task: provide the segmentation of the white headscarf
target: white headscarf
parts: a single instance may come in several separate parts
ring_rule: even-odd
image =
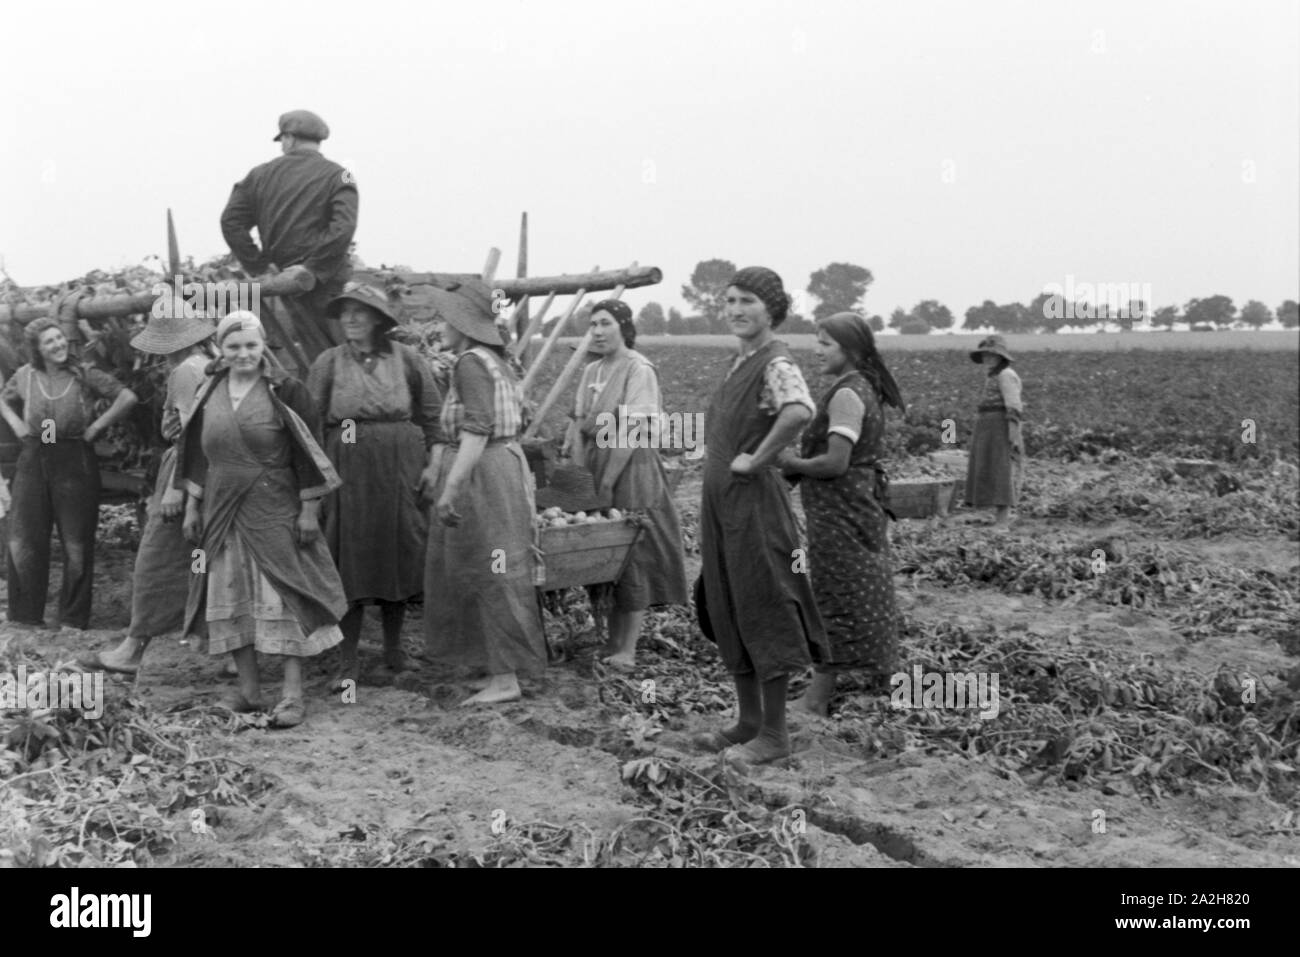
[[[231,332],[255,331],[264,339],[264,329],[259,319],[252,311],[240,310],[228,314],[218,324],[215,338],[219,346]]]

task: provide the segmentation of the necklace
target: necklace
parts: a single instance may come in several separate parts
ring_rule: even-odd
[[[257,379],[237,389],[235,381],[233,378],[227,381],[228,392],[233,408],[237,409],[241,402],[256,385]]]
[[[57,395],[51,395],[45,388],[44,380],[45,376],[38,374],[37,379],[38,387],[45,400],[56,401],[66,396],[76,382],[75,375],[70,379],[67,385],[62,392]],[[51,382],[53,380],[51,375]]]

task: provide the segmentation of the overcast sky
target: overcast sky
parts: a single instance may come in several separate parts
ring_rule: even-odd
[[[773,267],[793,290],[832,260],[866,265],[877,277],[866,302],[875,313],[937,297],[958,315],[984,299],[1027,302],[1048,283],[1149,283],[1156,306],[1219,293],[1276,305],[1300,294],[1300,5],[1293,0],[1091,0],[1083,2],[727,2],[712,0],[414,3],[124,2],[8,5],[0,70],[0,254],[11,277],[23,286],[55,282],[165,253],[165,209],[173,208],[183,253],[201,259],[226,251],[217,221],[234,181],[277,154],[276,118],[295,107],[320,112],[333,131],[322,152],[354,169],[361,193],[358,251],[365,261],[444,271],[478,271],[492,245],[503,248],[502,271],[514,272],[520,211],[531,214],[530,273],[537,275],[640,263],[662,268],[664,284],[628,294],[629,302],[675,304],[696,262],[715,257]]]

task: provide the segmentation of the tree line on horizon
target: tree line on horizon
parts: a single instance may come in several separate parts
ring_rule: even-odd
[[[793,310],[781,327],[783,333],[815,333],[815,321],[848,310],[863,315],[876,333],[890,327],[904,334],[923,334],[955,328],[956,318],[948,307],[933,299],[922,300],[909,310],[895,308],[886,319],[865,307],[865,295],[874,278],[869,268],[839,261],[812,273],[805,290],[815,304],[810,317]],[[1100,323],[1113,324],[1126,331],[1139,324],[1150,304],[1135,300],[1116,308],[1113,303],[1067,303],[1062,295],[1042,292],[1027,304],[1016,302],[999,305],[990,300],[966,309],[960,329],[991,329],[1004,333],[1054,333],[1063,328],[1084,328]],[[699,261],[680,294],[694,312],[687,316],[675,307],[666,310],[657,302],[646,303],[637,314],[637,327],[643,335],[682,335],[731,334],[723,314],[726,287],[738,267],[723,258]],[[1294,299],[1286,299],[1275,312],[1262,302],[1250,299],[1239,311],[1229,296],[1218,295],[1191,300],[1183,306],[1167,305],[1154,310],[1149,316],[1150,326],[1172,330],[1175,323],[1187,323],[1194,330],[1216,330],[1239,325],[1257,329],[1276,320],[1288,329],[1300,327],[1300,307]],[[585,330],[592,308],[586,303],[574,314],[578,332]]]

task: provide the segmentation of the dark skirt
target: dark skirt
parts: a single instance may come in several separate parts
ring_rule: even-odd
[[[410,422],[358,422],[354,442],[343,443],[341,430],[331,429],[324,447],[344,484],[326,499],[322,525],[326,541],[338,568],[347,602],[404,601],[421,595],[427,538],[427,517],[418,502],[418,485],[426,458],[422,431]]]
[[[537,565],[533,526],[534,500],[526,459],[517,442],[489,442],[454,506],[462,518],[458,527],[447,527],[431,512],[425,579],[425,632],[430,657],[442,663],[485,670],[492,675],[513,672],[540,672],[546,664],[545,643],[534,577]],[[435,464],[438,474],[433,499],[440,497],[457,453],[451,446],[439,446],[441,457]]]
[[[897,670],[898,615],[895,602],[886,515],[875,494],[875,470],[852,467],[844,476],[823,480],[804,477],[800,485],[808,532],[813,590],[825,625],[829,646],[828,659],[818,667],[818,671],[862,670],[879,678],[886,678]]]
[[[711,452],[705,472],[700,518],[702,576],[712,631],[726,667],[734,675],[755,674],[762,683],[792,674],[826,659],[825,634],[807,573],[797,570],[799,539],[786,481],[771,467],[755,475],[731,474],[728,461]]]
[[[679,516],[672,497],[663,463],[657,450],[649,448],[637,448],[613,489],[612,504],[619,509],[642,511],[647,524],[629,559],[627,567],[614,589],[614,609],[618,611],[639,611],[658,605],[687,604],[689,600]],[[595,475],[602,466],[609,453],[590,443],[587,461]]]
[[[1012,449],[1008,435],[1008,421],[1005,411],[979,411],[971,446],[965,494],[967,504],[977,507],[1015,507],[1018,499],[1020,464],[1018,455],[1013,459]]]
[[[147,519],[135,561],[132,582],[132,611],[128,635],[134,638],[152,638],[180,630],[183,625],[193,561],[193,546],[184,540],[180,516],[169,522],[164,521],[161,511],[161,499],[172,473],[176,457],[175,448],[167,448],[162,458],[154,491],[148,503]]]

